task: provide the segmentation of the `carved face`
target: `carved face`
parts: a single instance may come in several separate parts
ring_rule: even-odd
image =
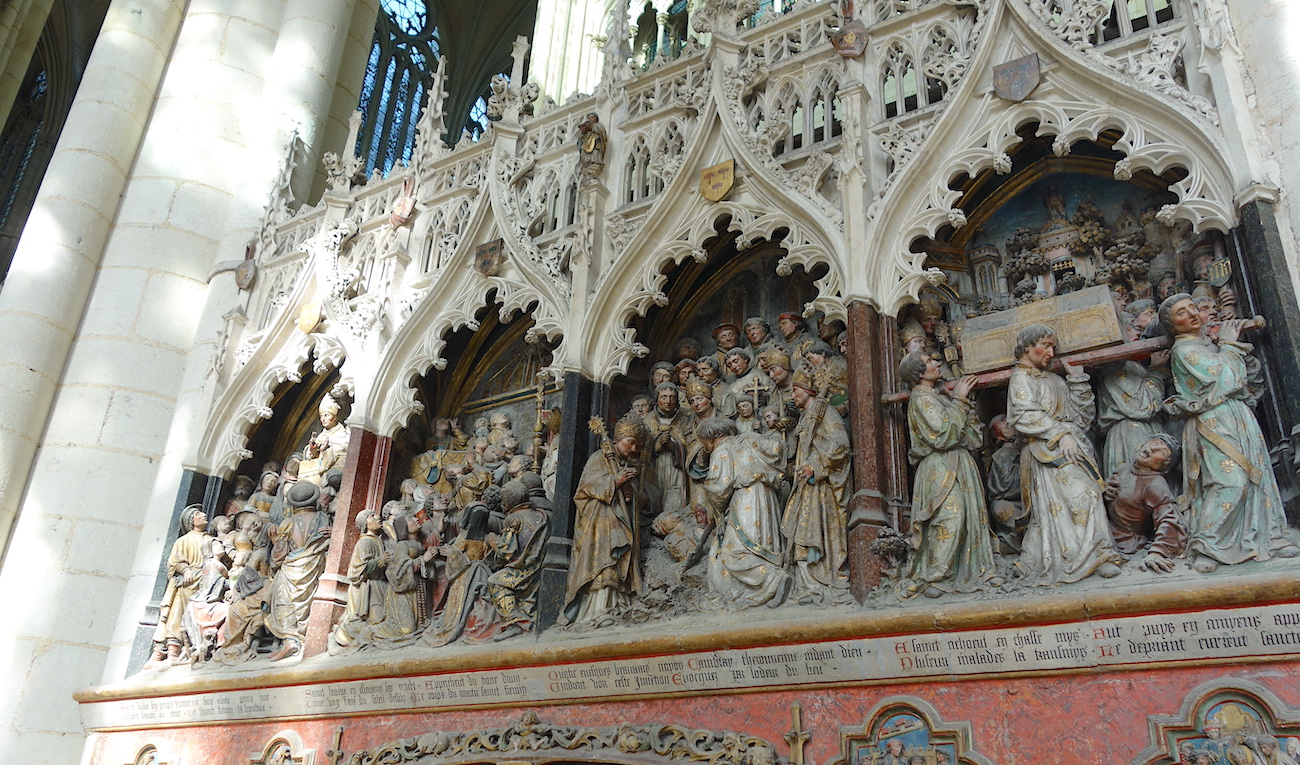
[[[745,329],[745,333],[751,344],[757,346],[766,340],[767,333],[764,329],[762,325],[756,324],[750,324]]]
[[[276,490],[279,481],[276,475],[268,473],[262,477],[261,484],[261,491],[268,494],[273,494]]]
[[[728,328],[719,331],[717,337],[717,346],[724,351],[737,346],[739,342],[739,338],[736,331]]]
[[[818,353],[811,352],[805,353],[805,357],[813,366],[818,367],[822,366],[825,362],[825,355]]]
[[[651,381],[652,387],[656,388],[661,384],[672,380],[673,374],[671,370],[660,368],[654,370],[652,374]]]
[[[897,739],[892,739],[886,743],[886,747],[889,754],[896,757],[900,756],[903,750],[903,744],[901,740]]]
[[[942,366],[940,362],[931,357],[927,359],[925,370],[921,375],[921,379],[931,382],[936,382],[942,378]]]
[[[372,534],[377,534],[381,528],[382,522],[379,513],[371,512],[367,519],[366,525],[367,527],[367,531]]]
[[[444,418],[438,418],[434,420],[434,432],[437,437],[446,437],[450,431],[451,426],[450,421]]]
[[[904,347],[905,354],[920,350],[924,350],[925,344],[925,338],[918,336],[909,339]]]
[[[754,405],[752,401],[748,399],[742,399],[737,401],[737,410],[739,417],[746,419],[752,418],[754,411]]]
[[[671,414],[677,411],[679,404],[679,397],[677,391],[670,389],[666,389],[659,392],[657,396],[657,402],[658,410],[664,414]]]
[[[1172,456],[1169,446],[1162,439],[1152,439],[1140,447],[1135,459],[1135,466],[1140,470],[1148,471],[1163,472],[1168,465]]]
[[[1041,338],[1031,346],[1025,349],[1024,356],[1031,366],[1040,369],[1047,369],[1054,359],[1057,346],[1056,336],[1050,335]]]
[[[749,369],[749,360],[745,355],[739,353],[726,357],[726,363],[731,372],[738,377],[747,373]]]
[[[329,410],[320,412],[320,422],[325,429],[332,429],[337,423],[337,414]]]
[[[632,436],[627,436],[614,442],[614,449],[618,456],[625,459],[637,455],[640,449],[640,445],[637,439]]]
[[[920,324],[924,332],[928,335],[933,335],[939,322],[939,316],[926,316],[920,319]]]
[[[693,366],[685,365],[678,370],[678,384],[683,387],[688,382],[690,378],[697,376],[696,368]]]
[[[706,382],[711,384],[715,382],[719,379],[719,374],[715,367],[709,363],[702,361],[697,364],[696,368],[698,376]]]
[[[775,429],[779,418],[777,412],[768,409],[763,412],[763,419],[765,426],[769,429]]]
[[[797,407],[802,409],[807,407],[813,396],[811,392],[806,389],[799,386],[793,386],[791,389],[792,398]]]
[[[1189,299],[1183,299],[1176,303],[1170,313],[1170,320],[1176,334],[1183,335],[1195,334],[1199,333],[1204,324],[1202,314],[1193,301]]]
[[[768,372],[773,381],[782,386],[790,377],[791,373],[788,367],[777,365],[772,365],[768,367]]]
[[[1195,302],[1201,314],[1203,324],[1210,325],[1218,323],[1218,315],[1217,304],[1211,299],[1200,299]]]
[[[650,409],[650,403],[648,399],[644,397],[639,397],[632,402],[631,410],[639,416],[643,417],[649,413]]]
[[[697,395],[691,398],[689,403],[696,414],[704,418],[713,408],[711,396]]]
[[[1143,309],[1134,319],[1134,324],[1141,331],[1145,331],[1152,321],[1157,320],[1158,312],[1154,307]]]
[[[208,525],[208,520],[205,513],[201,512],[195,512],[192,517],[191,526],[193,530],[201,532],[205,531]]]
[[[792,339],[798,334],[799,330],[798,324],[793,320],[789,318],[782,318],[778,320],[778,326],[784,338],[788,340]]]

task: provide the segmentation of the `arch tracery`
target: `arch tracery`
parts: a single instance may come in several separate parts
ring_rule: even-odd
[[[884,255],[855,276],[849,292],[862,295],[891,315],[916,299],[918,291],[938,276],[923,267],[924,256],[911,249],[916,239],[933,236],[942,226],[962,227],[966,223],[961,191],[952,187],[954,179],[990,170],[1003,174],[1012,171],[1007,150],[1022,140],[1017,130],[1026,123],[1039,122],[1038,135],[1056,135],[1053,149],[1058,156],[1065,156],[1076,140],[1096,140],[1104,131],[1117,130],[1123,134],[1114,147],[1124,155],[1113,170],[1117,180],[1127,180],[1139,169],[1159,175],[1175,168],[1186,175],[1169,183],[1179,201],[1161,211],[1161,222],[1189,221],[1197,232],[1207,229],[1226,231],[1236,225],[1235,190],[1246,181],[1230,163],[1222,137],[1208,121],[1165,103],[1159,96],[1141,90],[1113,68],[1069,48],[1044,30],[1020,3],[1006,2],[987,8],[989,28],[951,102],[925,135],[908,137],[907,163],[900,163],[884,195],[869,209],[869,241],[880,242]],[[1042,60],[1042,82],[1029,98],[1015,103],[987,93],[995,63],[1019,58],[1035,50]]]

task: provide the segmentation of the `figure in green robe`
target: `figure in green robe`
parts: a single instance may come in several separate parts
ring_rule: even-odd
[[[1239,333],[1249,322],[1238,320],[1226,321],[1220,326],[1217,345],[1202,335],[1203,318],[1189,294],[1170,295],[1160,306],[1160,321],[1176,339],[1172,351],[1172,370],[1177,393],[1166,404],[1171,413],[1184,419],[1184,458],[1190,551],[1194,554],[1193,568],[1206,574],[1221,564],[1235,564],[1251,559],[1290,558],[1300,555],[1300,549],[1287,537],[1284,511],[1265,442],[1256,418],[1244,400],[1248,397],[1245,357],[1252,347],[1238,341]]]
[[[928,597],[937,597],[944,592],[967,592],[998,584],[982,483],[971,452],[981,446],[980,423],[967,396],[976,381],[971,375],[958,380],[952,396],[940,394],[934,385],[942,379],[942,364],[923,351],[913,351],[899,365],[899,378],[912,386],[908,407],[910,441],[909,460],[917,466],[912,502],[913,508],[911,542],[914,551],[907,588],[909,596],[922,592]]]

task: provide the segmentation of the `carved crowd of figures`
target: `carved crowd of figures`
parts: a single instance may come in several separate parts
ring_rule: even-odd
[[[1172,347],[1150,354],[1120,352],[1090,371],[1058,358],[1056,330],[1045,324],[1024,327],[1017,338],[1003,409],[990,419],[975,376],[963,375],[959,343],[945,330],[942,305],[924,300],[900,328],[899,379],[909,388],[906,427],[914,480],[907,536],[884,534],[880,543],[905,550],[889,571],[903,598],[973,592],[1017,583],[1049,586],[1118,575],[1130,560],[1139,570],[1168,573],[1181,564],[1205,574],[1224,564],[1300,556],[1289,535],[1266,444],[1252,410],[1262,392],[1259,363],[1240,335],[1255,323],[1236,319],[1230,289],[1217,298],[1183,293],[1116,303],[1128,343],[1167,334]],[[585,628],[619,624],[644,594],[647,551],[653,544],[673,561],[679,581],[695,569],[705,609],[848,603],[848,504],[852,489],[844,326],[820,321],[815,334],[797,314],[781,314],[774,331],[761,317],[716,327],[709,351],[687,337],[650,370],[649,393],[635,397],[610,434],[594,419],[601,445],[583,468],[574,497],[573,547],[560,620]],[[553,413],[539,410],[537,432],[524,448],[504,413],[478,417],[469,432],[441,417],[400,484],[400,498],[361,512],[347,573],[347,606],[330,633],[330,653],[506,639],[535,630],[539,582],[554,513],[546,486],[556,471]],[[256,657],[281,658],[299,654],[326,557],[349,439],[337,401],[327,395],[319,407],[320,429],[300,452],[264,467],[257,483],[241,476],[225,509],[211,522],[197,505],[182,513],[182,535],[172,547],[152,662],[238,663]]]
[[[935,316],[932,306],[923,306],[902,328],[899,339],[906,352],[899,366],[899,378],[910,387],[907,408],[910,460],[915,467],[908,566],[897,571],[904,596],[922,593],[931,597],[1001,586],[1011,578],[1032,585],[1060,585],[1093,576],[1116,577],[1130,559],[1142,571],[1169,573],[1183,561],[1195,572],[1210,573],[1221,565],[1300,556],[1287,524],[1268,449],[1253,410],[1262,393],[1260,367],[1242,333],[1257,321],[1237,319],[1232,291],[1225,286],[1216,297],[1175,291],[1162,299],[1114,300],[1128,343],[1167,335],[1173,346],[1167,350],[1115,354],[1090,372],[1057,356],[1057,332],[1051,325],[1033,324],[1018,331],[1004,413],[996,413],[986,428],[991,442],[981,480],[980,455],[986,442],[973,376],[955,376],[960,359],[916,340],[926,334],[917,317]]]
[[[256,485],[247,475],[236,479],[232,498],[210,524],[201,505],[190,505],[180,515],[182,536],[173,544],[166,566],[168,578],[150,664],[182,661],[236,664],[261,654],[280,659],[301,652],[313,596],[326,561],[336,498],[341,485],[349,435],[341,420],[341,404],[327,393],[318,406],[321,429],[312,435],[303,451],[291,454],[282,463],[266,462]]]
[[[643,592],[641,569],[649,541],[656,536],[682,572],[707,559],[703,572],[709,608],[730,609],[798,603],[833,603],[847,600],[847,514],[850,491],[850,440],[843,417],[847,410],[847,363],[842,352],[847,337],[841,321],[821,322],[815,336],[799,314],[780,314],[776,334],[767,320],[752,316],[741,327],[725,322],[711,332],[716,347],[706,352],[692,337],[675,344],[675,360],[654,363],[647,394],[639,396],[585,465],[576,496],[574,551],[564,600],[566,618],[578,625],[599,626],[616,623]]]

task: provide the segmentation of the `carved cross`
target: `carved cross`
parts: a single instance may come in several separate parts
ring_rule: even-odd
[[[810,738],[810,734],[804,731],[802,727],[801,705],[795,702],[791,708],[792,724],[793,728],[790,732],[786,733],[784,737],[790,748],[790,760],[793,765],[805,765],[804,747]]]
[[[759,394],[768,390],[768,388],[758,377],[754,377],[747,386],[743,389],[743,393],[747,394],[752,397],[756,411],[760,408],[760,403]]]
[[[325,752],[330,765],[338,765],[339,761],[343,758],[343,752],[341,748],[341,739],[343,732],[343,726],[338,726],[335,731],[333,747]]]

